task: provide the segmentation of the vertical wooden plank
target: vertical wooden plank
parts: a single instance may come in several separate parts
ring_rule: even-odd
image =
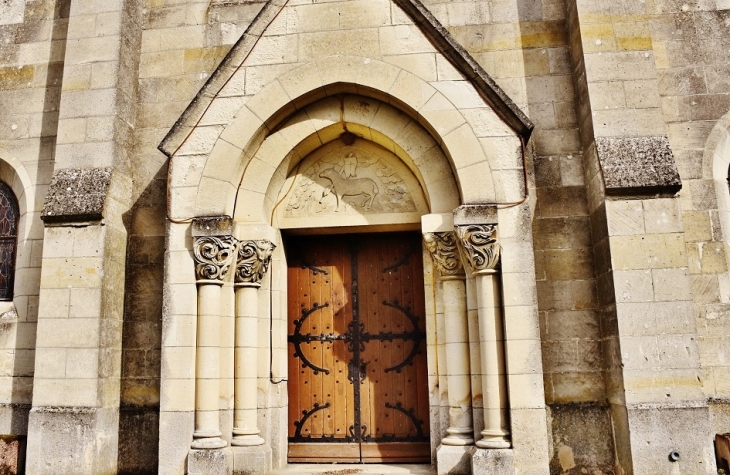
[[[336,341],[333,345],[333,354],[335,362],[334,377],[335,409],[335,428],[334,432],[337,437],[343,438],[347,436],[351,418],[348,409],[348,404],[352,399],[352,394],[348,391],[347,378],[347,363],[349,356],[346,343],[342,341]],[[350,288],[347,277],[351,271],[348,261],[348,256],[340,241],[337,246],[336,268],[332,270],[332,277],[336,284],[334,288],[335,293],[333,311],[332,332],[336,335],[344,335],[347,331],[347,325],[351,318]]]
[[[367,236],[360,236],[357,241],[358,253],[360,319],[364,326],[365,332],[373,333],[377,331],[378,320],[373,300],[377,297],[373,291],[373,247]],[[367,433],[372,437],[377,437],[378,429],[376,417],[377,409],[374,405],[375,399],[375,392],[379,375],[378,368],[378,347],[377,342],[372,341],[365,344],[365,350],[361,355],[363,362],[368,362],[365,381],[360,385],[361,395],[361,423],[367,427]]]

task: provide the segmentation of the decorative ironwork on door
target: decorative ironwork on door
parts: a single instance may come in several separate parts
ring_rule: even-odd
[[[354,235],[336,238],[294,238],[288,243],[290,328],[288,340],[294,359],[290,361],[289,390],[290,422],[289,434],[290,460],[385,461],[428,461],[430,457],[425,347],[426,342],[420,236],[412,234]],[[330,454],[321,446],[331,444]]]

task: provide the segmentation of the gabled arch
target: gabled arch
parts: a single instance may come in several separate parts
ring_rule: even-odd
[[[235,197],[245,166],[268,136],[299,111],[321,99],[348,92],[387,102],[422,126],[443,151],[451,167],[464,203],[494,203],[509,193],[502,188],[496,189],[492,174],[492,164],[498,160],[496,149],[485,150],[470,125],[454,102],[463,101],[467,91],[448,89],[441,92],[422,79],[394,65],[367,58],[348,56],[331,56],[300,67],[274,80],[239,108],[231,122],[225,125],[205,160],[194,209],[195,215],[210,215],[231,214]],[[193,132],[189,140],[197,140]],[[487,108],[484,113],[495,114]]]

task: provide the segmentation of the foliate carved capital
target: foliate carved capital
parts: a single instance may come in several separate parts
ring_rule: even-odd
[[[201,236],[195,238],[194,249],[193,247],[195,261],[196,279],[199,281],[222,281],[225,277],[230,267],[235,250],[236,240],[231,236]]]
[[[454,232],[437,232],[433,233],[424,233],[424,242],[438,270],[441,277],[456,276],[461,276],[465,274],[459,253],[456,236]]]
[[[246,241],[241,241],[238,252],[235,276],[235,282],[238,284],[247,284],[260,285],[262,279],[268,270],[270,264],[272,253],[276,246],[271,242],[267,240],[248,240]]]
[[[479,225],[464,225],[455,227],[464,258],[467,262],[474,272],[495,269],[499,263],[500,255],[500,246],[494,237],[497,229],[496,225],[481,224]]]

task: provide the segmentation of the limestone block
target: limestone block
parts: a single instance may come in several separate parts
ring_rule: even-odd
[[[591,100],[591,107],[595,110],[619,108],[623,110],[626,106],[626,99],[624,86],[624,82],[618,81],[607,81],[603,82],[594,82],[588,84],[589,93]]]
[[[272,448],[268,445],[259,445],[261,446],[243,447],[231,447],[233,458],[233,475],[267,475],[272,469]]]
[[[300,61],[314,60],[334,54],[359,56],[372,58],[380,56],[378,28],[361,29],[340,31],[332,31],[298,34],[298,56]],[[292,47],[292,51],[296,51],[296,47]]]
[[[644,214],[644,209],[642,205],[642,201],[636,200],[612,200],[606,202],[606,210],[609,234],[613,236],[620,235],[644,234],[646,232]]]
[[[69,379],[65,378],[53,379],[46,379],[36,377],[33,382],[34,394],[33,401],[34,407],[45,406],[92,407],[98,403],[98,379]]]
[[[194,424],[194,411],[182,412],[171,412],[163,410],[160,411],[160,437],[159,460],[159,475],[178,475],[185,472],[185,463],[192,437]]]
[[[510,411],[511,431],[514,454],[514,462],[515,470],[519,473],[547,474],[549,463],[548,428],[545,409],[514,409]]]
[[[0,25],[9,25],[23,22],[26,4],[25,0],[11,0],[4,2],[0,6]]]
[[[613,264],[615,270],[650,268],[676,268],[686,266],[685,244],[682,234],[675,233],[673,234],[656,234],[637,236],[621,236],[611,237],[610,241]]]
[[[215,450],[190,450],[188,456],[188,475],[227,475],[231,473],[232,457],[229,449],[217,449]]]
[[[588,81],[591,82],[611,80],[643,80],[657,76],[652,53],[646,54],[638,52],[589,53],[585,55],[585,59]]]
[[[651,272],[647,270],[630,270],[628,271],[616,270],[613,272],[616,300],[619,302],[649,302],[653,301],[653,289],[652,285]]]
[[[408,106],[414,110],[419,111],[437,91],[430,85],[418,77],[402,69],[392,86],[388,92],[400,101],[404,102]]]
[[[472,447],[471,462],[472,475],[511,475],[515,473],[514,462],[514,454],[512,449],[482,449]]]
[[[185,50],[174,50],[172,51],[145,53],[141,54],[140,58],[139,75],[140,78],[151,78],[158,77],[162,78],[177,75],[183,75],[184,56]]]
[[[161,382],[161,391],[160,402],[161,410],[172,411],[192,411],[195,406],[195,379],[168,379]],[[192,440],[192,431],[190,441],[186,442],[189,444]]]
[[[708,439],[712,433],[709,422],[709,415],[707,406],[692,407],[692,405],[669,407],[627,407],[631,434],[632,461],[635,473],[670,472],[677,469],[680,473],[715,474],[716,469],[712,444]],[[670,451],[679,451],[679,461],[673,462],[669,457]]]
[[[471,446],[456,446],[440,445],[436,452],[436,463],[438,475],[469,475],[471,472]]]
[[[691,287],[688,270],[684,268],[676,269],[652,269],[652,281],[654,289],[654,299],[658,301],[667,301],[692,300]]]

